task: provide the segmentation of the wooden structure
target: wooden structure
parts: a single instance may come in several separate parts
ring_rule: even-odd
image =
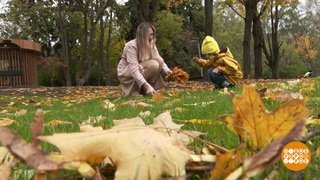
[[[37,70],[37,63],[36,61],[41,52],[41,48],[39,43],[34,42],[26,40],[18,39],[0,39],[0,87],[9,86],[20,86],[24,85],[29,86],[38,85]]]

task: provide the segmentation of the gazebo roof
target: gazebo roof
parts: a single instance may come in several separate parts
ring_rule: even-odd
[[[4,40],[11,40],[12,43],[16,44],[22,48],[20,49],[25,49],[35,51],[39,53],[41,53],[41,48],[40,44],[32,41],[21,39],[4,39],[0,38],[0,43]]]

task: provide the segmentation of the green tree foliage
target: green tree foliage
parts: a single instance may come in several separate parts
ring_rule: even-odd
[[[242,43],[244,34],[243,29],[244,24],[243,20],[236,15],[231,9],[225,9],[224,12],[216,12],[215,10],[215,15],[213,16],[217,18],[214,19],[213,25],[214,23],[213,32],[213,36],[217,41],[220,47],[225,46],[229,47],[230,50],[234,57],[239,63],[242,68],[243,66],[243,61],[242,50],[243,48]]]
[[[107,64],[109,58],[109,74],[112,85],[117,85],[116,67],[122,53],[125,42],[135,38],[135,32],[140,21],[138,16],[139,10],[136,5],[134,0],[128,0],[125,5],[116,4],[112,9],[110,4],[99,20],[95,19],[99,16],[99,11],[107,1],[103,0],[97,0],[89,9],[93,16],[85,20],[81,3],[93,3],[93,0],[80,1],[60,0],[16,0],[8,2],[8,10],[0,15],[2,22],[0,29],[1,38],[15,38],[32,40],[41,44],[43,57],[57,57],[64,60],[65,54],[69,54],[68,65],[70,69],[71,85],[76,85],[76,73],[80,68],[80,62],[84,59],[89,60],[88,54],[90,51],[92,60],[91,66],[85,65],[90,71],[88,81],[83,85],[102,85],[107,84],[104,68]],[[205,37],[205,14],[204,5],[201,0],[185,0],[181,1],[167,0],[158,1],[154,0],[147,2],[143,0],[137,2],[145,3],[149,6],[142,9],[148,9],[152,15],[151,19],[157,30],[157,44],[160,54],[171,68],[178,67],[186,71],[191,75],[191,79],[200,75],[200,68],[190,61],[193,56],[199,56],[198,42],[201,48],[202,41]],[[314,40],[312,46],[316,49],[320,48],[319,34],[320,30],[318,26],[320,19],[319,13],[320,8],[318,0],[308,0],[305,7],[298,4],[290,4],[289,8],[284,9],[279,28],[279,36],[283,42],[280,52],[284,52],[279,65],[280,78],[295,78],[307,69],[302,67],[302,62],[292,48],[294,35],[298,33],[308,34]],[[236,15],[230,7],[219,9],[214,1],[213,12],[213,36],[221,46],[228,46],[244,72],[244,52],[251,51],[243,48],[245,23],[242,19],[245,13],[243,5],[235,7],[242,16]],[[66,74],[62,73],[62,69],[58,69],[61,73],[54,80],[53,85],[66,85]],[[270,32],[271,23],[266,20],[262,22],[263,32]],[[39,70],[39,75],[45,78],[40,78],[50,86],[50,77],[46,77],[44,70]],[[263,78],[270,78],[270,71],[263,63]],[[320,65],[318,52],[314,62],[314,68],[319,69]],[[59,16],[58,1],[62,3],[62,16]],[[245,57],[250,57],[252,64],[253,52]],[[89,44],[85,45],[85,42],[93,44],[89,52]],[[159,8],[153,5],[159,2]],[[172,6],[168,9],[169,2]],[[84,32],[88,33],[87,39]]]

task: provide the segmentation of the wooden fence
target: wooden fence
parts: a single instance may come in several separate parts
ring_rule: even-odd
[[[37,70],[37,66],[36,61],[41,52],[40,44],[31,41],[19,39],[0,39],[0,87],[9,86],[20,86],[24,85],[29,86],[38,85]]]

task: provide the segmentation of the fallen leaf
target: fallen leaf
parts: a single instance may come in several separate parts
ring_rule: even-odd
[[[147,117],[150,116],[151,112],[149,111],[142,112],[142,110],[139,114],[139,116],[143,117]]]
[[[212,124],[212,120],[208,120],[198,119],[192,119],[190,120],[178,120],[181,122],[191,123],[200,124],[210,124],[208,125]]]
[[[110,100],[106,99],[105,101],[104,99],[104,103],[103,107],[112,111],[114,111],[116,107],[115,106]]]
[[[2,110],[1,112],[0,110],[0,114],[5,114],[9,112],[6,110]]]
[[[152,99],[155,100],[161,100],[159,101],[164,100],[165,97],[164,96],[162,93],[157,93],[157,94],[152,96]]]
[[[40,102],[38,102],[32,105],[33,107],[37,107],[41,106],[42,103]]]
[[[15,158],[21,161],[26,163],[31,167],[37,170],[42,170],[47,171],[60,169],[64,166],[56,162],[50,160],[49,153],[43,151],[36,147],[32,146],[32,145],[27,143],[14,132],[9,129],[5,127],[0,127],[0,140],[3,146],[5,146]]]
[[[211,179],[223,179],[233,172],[234,170],[238,168],[241,163],[244,156],[243,149],[244,147],[242,146],[238,146],[240,147],[228,151],[223,153],[217,152],[216,153],[216,160],[215,167],[211,172]]]
[[[197,162],[215,162],[216,160],[216,156],[212,155],[190,155],[192,161]]]
[[[282,149],[289,143],[300,138],[304,132],[305,128],[306,120],[300,120],[289,132],[286,136],[281,137],[277,139],[260,151],[255,155],[245,162],[243,166],[240,167],[227,177],[226,180],[238,179],[239,178],[248,179],[262,172],[268,167],[279,160],[281,156]]]
[[[0,126],[7,126],[13,124],[15,124],[19,126],[20,125],[17,121],[7,118],[0,118],[1,119],[3,120],[0,120]]]
[[[120,127],[114,127],[110,129],[96,132],[73,133],[63,134],[55,134],[51,136],[41,136],[41,140],[46,141],[55,145],[61,150],[61,154],[69,161],[78,160],[87,160],[93,157],[110,157],[115,163],[117,167],[117,170],[115,174],[115,179],[159,179],[163,173],[173,176],[185,175],[184,167],[190,156],[189,150],[179,142],[172,138],[164,135],[150,127],[144,126],[122,126]]]
[[[118,127],[134,126],[144,126],[145,124],[143,120],[139,117],[135,117],[135,118],[128,119],[126,118],[119,120],[113,120],[114,124],[113,128],[117,127],[120,128]]]
[[[86,124],[84,125],[80,125],[80,132],[89,132],[102,131],[103,129],[103,128],[99,126],[100,127],[94,127],[90,125]]]
[[[175,68],[171,71],[173,72],[169,74],[165,77],[168,78],[172,78],[176,80],[174,81],[180,82],[178,83],[183,84],[189,80],[189,74],[181,69],[177,67],[173,67]]]
[[[271,141],[285,135],[294,127],[296,123],[303,119],[307,118],[312,112],[306,108],[306,103],[307,99],[301,99],[287,102],[281,107],[270,113],[266,111],[265,107],[259,95],[253,86],[244,86],[243,90],[243,94],[240,96],[235,96],[233,99],[234,107],[233,105],[234,114],[225,117],[225,121],[227,122],[230,129],[242,137],[250,142],[252,141],[253,148],[257,150],[262,148],[266,145]]]
[[[36,117],[35,115],[34,120],[35,121],[31,122],[30,128],[31,126],[32,138],[31,145],[33,145],[35,147],[41,148],[41,140],[37,139],[38,136],[42,135],[43,129],[43,113],[41,109],[38,109],[36,113]]]
[[[57,120],[52,120],[52,121],[45,123],[44,126],[48,127],[53,126],[54,127],[60,124],[72,124],[72,122]]]
[[[28,111],[23,109],[15,113],[15,116],[21,116],[26,114],[27,112]]]
[[[89,119],[81,123],[83,125],[87,124],[90,125],[95,124],[99,124],[104,123],[102,122],[106,120],[106,117],[105,117],[101,115],[99,116],[94,117],[90,116],[87,118]]]
[[[11,163],[13,162],[13,158],[12,156],[7,149],[7,148],[4,147],[0,147],[0,163],[1,161],[0,166],[0,179],[9,179],[11,172]]]
[[[231,93],[228,92],[228,88],[225,87],[223,90],[224,91],[219,91],[219,95],[227,95]]]
[[[142,108],[149,107],[153,107],[153,105],[142,102],[140,102],[136,104],[136,106]]]
[[[215,103],[215,101],[211,101],[207,102],[203,102],[191,104],[183,104],[186,106],[199,106],[204,107],[210,104]]]

